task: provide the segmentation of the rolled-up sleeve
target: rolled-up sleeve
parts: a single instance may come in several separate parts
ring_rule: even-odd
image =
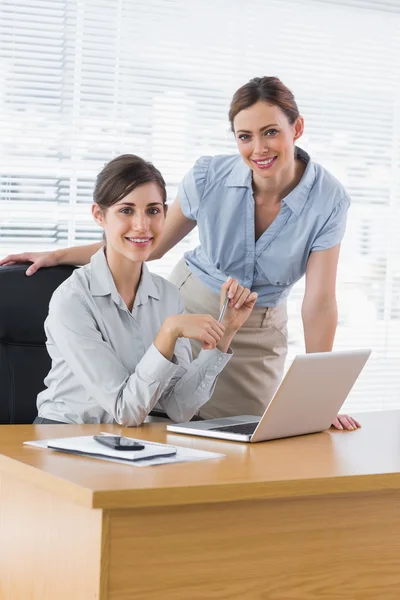
[[[342,241],[345,232],[347,220],[347,215],[350,204],[349,198],[345,195],[338,203],[323,226],[318,233],[312,245],[311,252],[330,249],[338,244]]]
[[[208,156],[203,156],[197,160],[193,167],[185,176],[178,188],[178,196],[183,214],[188,218],[192,220],[197,220],[197,216],[202,196],[203,196],[209,167],[212,157]]]
[[[198,358],[192,361],[190,342],[186,339],[179,339],[176,345],[174,358],[178,364],[178,369],[161,398],[160,405],[174,422],[182,422],[190,420],[211,397],[213,393],[218,375],[229,361],[232,355],[231,349],[227,353],[223,353],[217,348],[210,350],[201,350]]]

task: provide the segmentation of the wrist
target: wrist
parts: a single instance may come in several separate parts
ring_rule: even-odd
[[[231,325],[226,325],[223,323],[225,327],[224,335],[223,336],[224,338],[228,338],[229,337],[230,339],[237,333],[238,329],[239,328],[235,328]]]
[[[54,250],[53,253],[54,261],[56,265],[64,264],[65,250],[66,249],[56,249],[58,250]]]
[[[233,338],[237,330],[232,328],[226,328],[224,334],[217,345],[217,348],[221,351],[225,353],[227,352],[231,344]]]
[[[176,321],[176,318],[172,317],[167,317],[162,325],[161,329],[164,335],[165,335],[175,342],[180,336],[180,332],[179,327]]]

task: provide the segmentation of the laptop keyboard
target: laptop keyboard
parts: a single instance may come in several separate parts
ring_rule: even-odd
[[[252,422],[248,423],[243,423],[235,425],[219,427],[209,429],[209,431],[217,431],[222,432],[242,434],[249,435],[253,434],[255,430],[259,423],[260,422]]]

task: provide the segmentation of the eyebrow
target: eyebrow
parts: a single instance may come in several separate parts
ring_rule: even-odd
[[[130,202],[122,201],[124,202],[117,202],[118,206],[124,206],[122,205],[133,207],[137,206],[134,203]],[[161,205],[162,207],[163,203],[161,202],[152,202],[146,205],[147,206],[156,206]]]
[[[259,129],[260,132],[266,129],[274,126],[276,127],[279,125],[277,124],[270,124],[265,126],[264,126]],[[241,132],[244,133],[252,133],[252,132],[248,130],[241,129],[236,132],[237,133]]]

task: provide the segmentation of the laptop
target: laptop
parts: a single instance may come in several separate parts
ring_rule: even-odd
[[[319,432],[329,428],[335,419],[369,357],[372,350],[353,350],[299,355],[295,358],[262,417],[247,415],[167,425],[167,431],[172,432],[228,440],[252,443]]]

